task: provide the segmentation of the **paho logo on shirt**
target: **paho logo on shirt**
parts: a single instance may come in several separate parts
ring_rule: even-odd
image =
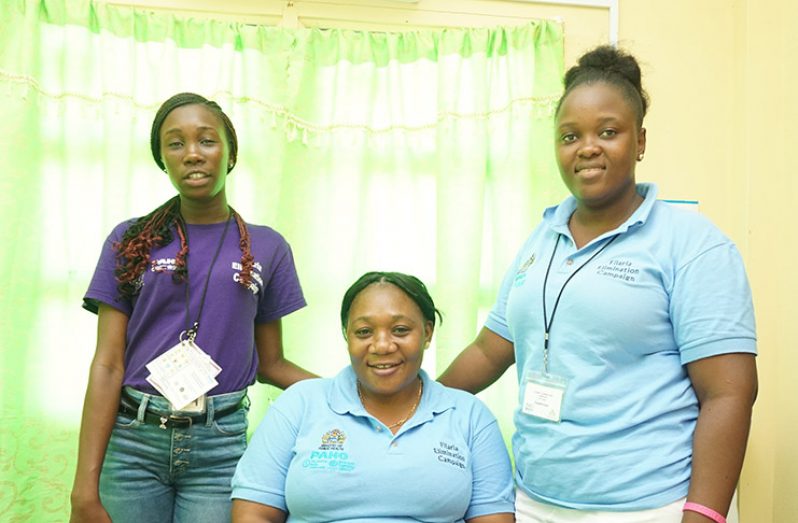
[[[344,446],[347,438],[344,432],[339,429],[335,428],[324,433],[321,438],[321,444],[317,450],[312,450],[309,457],[303,461],[303,467],[307,469],[347,472],[355,469],[355,463],[349,460],[349,455],[345,450]]]

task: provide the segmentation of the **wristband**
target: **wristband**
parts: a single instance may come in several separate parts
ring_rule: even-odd
[[[689,501],[684,504],[683,511],[692,511],[700,514],[712,520],[716,523],[727,523],[726,518],[719,513],[712,509],[703,505]]]

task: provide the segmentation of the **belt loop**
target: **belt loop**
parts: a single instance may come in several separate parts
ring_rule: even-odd
[[[213,423],[214,419],[215,409],[214,396],[206,396],[206,427],[211,427]]]
[[[137,415],[137,420],[142,423],[146,422],[145,421],[145,416],[147,409],[149,401],[150,395],[145,393],[144,393],[141,398]]]
[[[249,397],[248,396],[248,391],[245,390],[245,391],[240,404],[248,413],[249,410],[251,405],[251,401]]]

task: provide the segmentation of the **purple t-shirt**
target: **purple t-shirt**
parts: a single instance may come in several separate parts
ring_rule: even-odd
[[[231,221],[219,255],[214,265],[195,342],[221,366],[222,371],[216,378],[219,384],[207,394],[222,394],[243,389],[254,382],[258,361],[254,337],[255,324],[276,320],[306,305],[298,279],[290,247],[280,234],[266,226],[248,225],[254,264],[250,289],[244,288],[238,281],[241,265],[240,235],[235,221]],[[132,299],[122,299],[119,295],[115,278],[116,252],[113,248],[133,221],[129,220],[116,226],[105,242],[96,270],[84,298],[84,308],[96,313],[100,301],[129,315],[126,339],[124,384],[145,392],[158,393],[144,378],[150,374],[145,365],[178,343],[181,332],[186,329],[186,284],[173,282],[174,262],[181,241],[173,229],[173,241],[166,246],[153,248],[150,257],[150,266],[142,275],[140,292]],[[187,225],[189,252],[187,259],[190,297],[189,316],[191,324],[196,321],[208,271],[225,229],[225,223]]]

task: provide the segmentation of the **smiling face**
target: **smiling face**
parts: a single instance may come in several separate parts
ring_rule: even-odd
[[[562,179],[581,207],[593,209],[607,209],[615,205],[624,205],[635,193],[635,164],[639,155],[645,150],[645,130],[637,123],[638,117],[634,109],[618,87],[605,82],[596,82],[575,87],[563,101],[557,114],[555,139],[557,159]]]
[[[183,200],[207,203],[215,199],[224,199],[225,180],[229,167],[229,146],[223,123],[210,109],[198,104],[178,106],[167,115],[159,131],[161,157],[171,181]]]
[[[387,398],[405,395],[415,395],[417,390],[416,382],[423,358],[424,349],[429,345],[433,331],[433,322],[425,320],[419,307],[401,288],[389,283],[374,283],[364,288],[352,301],[345,332],[352,366],[361,385],[362,392],[367,396]]]

